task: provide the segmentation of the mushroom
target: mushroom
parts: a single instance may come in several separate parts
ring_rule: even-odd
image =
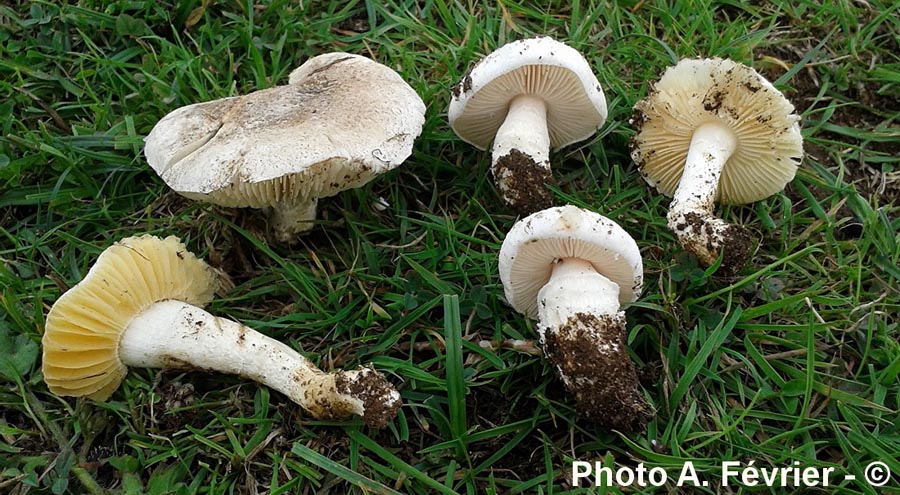
[[[52,393],[68,396],[84,396],[103,402],[117,389],[129,366],[160,368],[194,369],[234,374],[257,381],[283,393],[318,419],[342,419],[358,414],[371,426],[382,428],[396,415],[401,403],[398,393],[382,374],[366,366],[358,370],[326,373],[290,347],[237,322],[214,316],[201,308],[212,299],[218,280],[207,264],[190,253],[179,239],[173,236],[163,239],[148,234],[121,240],[104,251],[82,281],[59,298],[49,312],[43,337],[43,376]]]
[[[317,199],[365,184],[377,176],[400,165],[411,153],[414,140],[420,134],[424,121],[425,105],[414,90],[392,69],[361,56],[344,53],[328,53],[310,59],[291,73],[288,84],[239,96],[185,106],[170,113],[157,123],[145,141],[145,154],[149,164],[172,189],[187,197],[229,207],[271,208],[273,228],[279,241],[290,241],[298,234],[310,229],[316,216]]]
[[[569,392],[574,395],[579,413],[585,417],[607,427],[625,430],[637,430],[643,428],[651,416],[651,408],[641,393],[635,367],[628,355],[624,312],[619,309],[621,304],[634,301],[642,291],[643,272],[642,259],[636,243],[618,224],[596,213],[569,205],[539,211],[517,222],[504,239],[500,252],[499,271],[507,302],[516,310],[538,321],[538,331],[545,353]]]
[[[607,116],[607,106],[603,91],[589,64],[577,50],[548,37],[536,37],[506,44],[483,59],[453,89],[448,114],[450,125],[461,139],[484,151],[493,139],[492,160],[492,173],[503,200],[522,215],[551,206],[553,202],[552,193],[544,186],[553,182],[548,152],[588,138],[602,126]]]
[[[674,196],[667,217],[669,229],[673,231],[681,244],[707,266],[712,265],[724,250],[721,267],[727,272],[737,271],[748,261],[753,238],[745,227],[728,224],[713,214],[714,202],[737,205],[758,201],[778,192],[794,177],[803,153],[799,121],[792,104],[769,82],[751,68],[728,59],[686,59],[667,69],[648,97],[635,104],[635,116],[632,121],[638,131],[632,141],[632,157],[646,181],[665,195]]]

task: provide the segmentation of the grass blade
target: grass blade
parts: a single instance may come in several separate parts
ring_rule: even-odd
[[[670,410],[677,408],[682,398],[683,398],[691,384],[714,350],[719,348],[739,320],[742,312],[740,308],[736,308],[731,316],[727,321],[723,318],[719,327],[714,330],[710,336],[690,362],[678,382],[669,399]]]
[[[365,435],[357,431],[349,431],[348,434],[353,441],[357,442],[389,464],[394,470],[404,473],[409,477],[417,480],[428,486],[435,492],[450,495],[456,495],[456,492],[430,477],[390,452],[374,441]]]
[[[292,449],[292,452],[307,461],[359,487],[367,492],[384,495],[402,495],[401,493],[366,477],[326,457],[299,443],[295,443]]]
[[[459,305],[459,299],[457,295],[444,295],[444,329],[446,344],[446,383],[450,416],[450,426],[453,439],[458,440],[457,456],[461,457],[465,455],[467,442],[466,389],[463,372],[462,343],[462,326]]]

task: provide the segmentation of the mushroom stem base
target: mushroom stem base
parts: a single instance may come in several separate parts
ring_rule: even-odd
[[[516,149],[512,149],[505,155],[499,157],[493,165],[492,172],[496,186],[499,190],[504,201],[515,211],[521,215],[526,215],[553,206],[553,194],[545,186],[554,182],[549,166],[536,162],[526,154]]]
[[[400,406],[400,396],[379,372],[367,367],[358,370],[327,373],[320,370],[310,361],[288,346],[239,323],[214,316],[202,309],[179,301],[170,300],[156,303],[135,317],[122,335],[119,345],[119,357],[126,366],[187,369],[235,374],[264,384],[283,393],[318,419],[344,419],[360,414],[369,426],[382,427],[392,420]]]
[[[270,222],[274,235],[279,242],[288,243],[296,241],[298,235],[306,232],[312,229],[317,215],[317,199],[314,198],[306,201],[272,208],[270,212]]]
[[[704,266],[709,266],[716,262],[721,252],[723,259],[719,269],[724,273],[737,273],[749,260],[753,243],[753,237],[748,229],[739,225],[729,224],[708,212],[704,211],[679,210],[670,210],[667,216],[669,229],[676,234],[679,242],[686,250],[692,252]]]
[[[597,315],[577,312],[559,327],[546,329],[544,350],[563,382],[568,392],[575,396],[577,412],[587,419],[609,428],[625,431],[638,431],[643,430],[653,414],[652,408],[644,398],[639,385],[636,369],[627,351],[624,312],[612,314]]]

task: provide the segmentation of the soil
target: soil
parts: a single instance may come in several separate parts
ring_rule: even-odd
[[[723,251],[723,260],[719,268],[719,272],[726,275],[738,273],[748,262],[751,256],[753,249],[753,236],[750,230],[740,225],[731,224],[722,235],[721,248]]]
[[[600,316],[584,313],[577,313],[555,331],[549,328],[546,332],[545,351],[566,385],[567,390],[575,396],[577,410],[581,416],[607,428],[630,432],[643,430],[653,415],[652,409],[644,398],[640,388],[636,369],[627,352],[624,313]]]
[[[554,182],[550,169],[539,164],[526,154],[518,150],[514,149],[498,160],[493,170],[494,180],[504,199],[518,214],[525,216],[537,211],[553,206],[553,196],[551,192],[546,186]],[[505,177],[505,183],[501,185],[499,178]]]
[[[189,406],[193,404],[195,400],[195,386],[191,383],[182,383],[179,381],[172,381],[164,384],[160,387],[159,393],[163,400],[163,407],[165,411]]]
[[[158,389],[158,394],[161,398],[160,403],[156,404],[154,419],[163,432],[175,432],[186,424],[191,424],[199,412],[193,409],[175,412],[173,410],[191,406],[195,401],[195,386],[191,383],[183,383],[177,380],[164,382]]]
[[[451,88],[451,92],[454,98],[459,98],[461,94],[466,93],[470,91],[472,87],[471,68],[464,76],[461,80],[459,84],[455,85]]]
[[[337,31],[342,31],[360,33],[364,33],[370,31],[370,24],[368,18],[361,16],[353,16],[339,23],[337,27]]]
[[[363,401],[364,413],[363,418],[367,425],[373,428],[383,428],[392,421],[397,414],[402,403],[392,384],[386,380],[381,373],[369,368],[364,368],[355,378],[351,379],[343,372],[337,372],[335,380],[336,388],[339,393],[353,396]]]
[[[860,150],[847,151],[847,147],[840,151],[845,174],[844,182],[852,184],[861,195],[870,199],[877,199],[879,204],[900,203],[900,177],[885,175],[878,163],[868,163],[865,158],[874,155],[894,157],[900,155],[900,141],[894,140],[865,142],[848,135],[820,129],[815,134],[816,139],[834,141],[859,146]],[[900,99],[862,73],[851,73],[845,76],[855,83],[842,90],[832,89],[827,96],[838,101],[833,113],[828,119],[828,123],[841,127],[865,130],[873,130],[882,125],[889,117],[900,113]],[[788,83],[792,87],[784,92],[801,114],[814,105],[821,108],[827,104],[820,101],[821,83],[828,68],[824,65],[798,72]],[[757,58],[766,56],[792,64],[798,63],[812,46],[771,46],[758,54]],[[832,171],[840,166],[833,153],[807,141],[804,145],[806,152]],[[776,67],[761,67],[760,72],[772,82],[782,75],[783,69]],[[857,104],[845,104],[841,102],[860,102]],[[891,128],[896,130],[898,124],[894,123]],[[870,56],[862,52],[859,57]]]
[[[470,73],[467,73],[463,79],[462,82],[462,88],[463,92],[467,92],[471,90],[472,88],[472,79]]]
[[[686,212],[676,224],[674,232],[685,250],[694,253],[703,266],[709,266],[717,260],[720,252],[723,252],[723,260],[717,272],[721,275],[730,275],[739,272],[747,263],[752,253],[753,237],[748,229],[739,225],[729,225],[723,230],[715,233],[717,229],[710,221],[712,217],[693,212]]]

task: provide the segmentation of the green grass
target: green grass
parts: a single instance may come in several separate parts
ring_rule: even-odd
[[[900,381],[900,201],[900,3],[780,1],[741,8],[742,2],[599,3],[425,2],[124,2],[38,2],[0,5],[0,115],[0,188],[0,492],[24,493],[593,493],[569,484],[573,460],[667,467],[671,476],[689,459],[712,484],[697,493],[738,492],[721,486],[717,465],[727,459],[783,467],[795,460],[856,475],[858,481],[837,481],[844,493],[900,493]],[[582,205],[614,219],[637,239],[645,260],[646,292],[627,309],[630,345],[648,399],[658,411],[646,432],[625,436],[581,422],[543,358],[498,346],[487,351],[480,340],[536,339],[535,325],[505,305],[496,268],[499,245],[516,218],[502,206],[488,175],[488,156],[459,141],[445,121],[450,88],[474,62],[505,42],[537,34],[550,34],[583,52],[596,71],[610,102],[609,121],[593,139],[552,155],[558,201]],[[217,208],[184,200],[168,190],[142,157],[142,139],[162,116],[179,106],[285,83],[290,70],[309,57],[332,49],[364,54],[398,70],[428,104],[427,122],[412,156],[403,166],[364,187],[321,202],[321,223],[294,248],[267,243],[262,213]],[[335,423],[311,420],[283,396],[238,378],[135,368],[108,403],[50,395],[40,374],[39,344],[48,308],[64,290],[78,282],[103,249],[119,238],[142,232],[180,236],[231,281],[211,306],[213,313],[240,320],[302,351],[326,370],[372,362],[400,386],[405,406],[389,429],[371,432],[359,422]],[[807,156],[788,190],[754,205],[719,209],[725,219],[748,226],[762,240],[750,266],[730,279],[703,270],[680,250],[664,224],[668,203],[641,180],[628,155],[630,109],[666,67],[683,56],[726,56],[753,65],[783,89],[802,114]],[[862,481],[864,467],[874,460],[886,461],[896,475],[886,488],[872,489]],[[391,206],[382,212],[373,206],[380,196]],[[677,493],[673,485],[645,492]]]

